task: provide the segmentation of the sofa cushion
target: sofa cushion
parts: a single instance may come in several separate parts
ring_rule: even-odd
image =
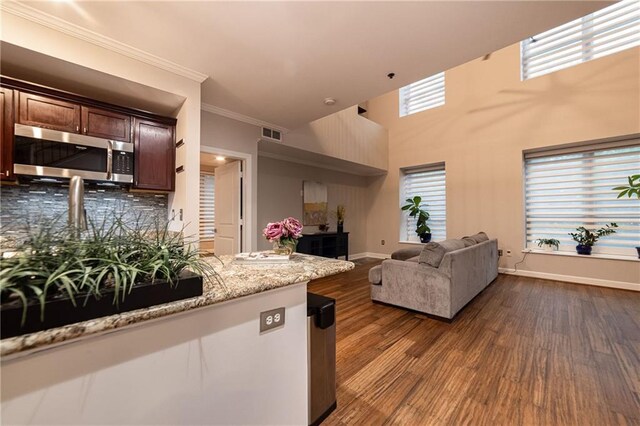
[[[418,263],[419,261],[419,255],[417,256],[415,256],[405,260],[408,262],[414,262]]]
[[[476,234],[469,237],[478,243],[479,243],[490,240],[485,232],[480,232]]]
[[[404,261],[419,255],[423,247],[417,246],[418,247],[413,247],[397,250],[392,253],[391,258],[395,260],[400,260]]]
[[[382,267],[381,265],[377,265],[370,269],[368,274],[370,283],[378,285],[381,285],[382,277]]]
[[[435,268],[438,268],[443,258],[446,253],[446,249],[440,243],[434,242],[428,242],[424,247],[419,257],[418,263],[428,265]]]
[[[447,253],[453,251],[465,248],[465,244],[462,240],[458,239],[449,239],[437,243],[444,247]]]
[[[473,238],[469,237],[463,237],[462,240],[465,245],[465,247],[469,247],[474,245],[477,243]]]

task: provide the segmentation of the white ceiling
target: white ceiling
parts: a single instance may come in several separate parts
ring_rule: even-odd
[[[24,2],[30,6],[118,41],[210,76],[203,84],[202,101],[222,108],[288,128],[295,128],[308,122],[395,89],[414,81],[461,64],[540,32],[589,13],[611,3],[596,1],[509,1],[387,2],[199,2],[157,1],[128,2],[58,1],[54,2]],[[332,108],[322,104],[325,97],[336,97],[337,102]],[[397,77],[390,81],[385,75],[394,71]]]

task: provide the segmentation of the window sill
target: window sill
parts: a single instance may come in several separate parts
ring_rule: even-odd
[[[416,245],[424,245],[424,243],[422,243],[419,241],[400,241],[397,243],[401,244]]]
[[[595,253],[590,255],[580,255],[575,252],[561,251],[549,251],[533,249],[524,249],[521,253],[525,253],[529,252],[533,254],[537,254],[559,256],[564,256],[582,258],[592,258],[612,260],[620,260],[625,261],[640,262],[640,259],[636,256],[615,255]]]

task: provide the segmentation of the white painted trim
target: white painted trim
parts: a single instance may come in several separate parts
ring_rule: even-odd
[[[576,258],[587,259],[591,259],[595,258],[597,259],[616,260],[625,261],[640,262],[640,258],[636,256],[629,256],[614,254],[593,253],[590,255],[578,255],[575,251],[571,252],[554,250],[555,251],[548,251],[537,249],[532,249],[531,248],[522,250],[522,253],[526,253],[546,255],[561,256],[567,256]]]
[[[37,9],[19,2],[10,0],[0,2],[0,10],[4,13],[8,13],[65,34],[128,57],[145,63],[195,81],[201,83],[210,76],[175,63],[116,40],[41,11]]]
[[[548,273],[524,270],[515,271],[511,269],[503,268],[499,268],[499,272],[505,274],[527,277],[551,280],[581,284],[620,289],[636,291],[640,291],[640,284],[638,283],[626,282],[591,278]]]
[[[351,260],[355,260],[363,258],[387,259],[391,258],[389,254],[378,253],[368,252],[361,252],[363,253],[352,254],[349,256]]]
[[[248,116],[225,109],[217,106],[205,103],[201,103],[201,109],[208,112],[229,118],[238,121],[253,125],[260,127],[266,127],[272,129],[277,130],[284,134],[288,133],[289,129],[264,121]]]
[[[248,153],[234,151],[212,147],[201,144],[200,149],[201,152],[223,155],[231,158],[238,159],[244,162],[243,175],[244,222],[242,236],[241,235],[243,251],[254,251],[256,246],[255,232],[257,220],[253,213],[252,204],[252,197],[255,190],[253,183],[253,164],[254,160],[252,155]]]

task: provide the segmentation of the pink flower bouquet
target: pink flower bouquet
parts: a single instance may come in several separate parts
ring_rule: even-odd
[[[278,222],[268,223],[264,229],[263,234],[270,242],[274,243],[274,249],[276,246],[280,247],[285,246],[289,247],[289,253],[295,251],[295,247],[297,244],[297,239],[302,236],[303,225],[295,218],[290,217]]]

